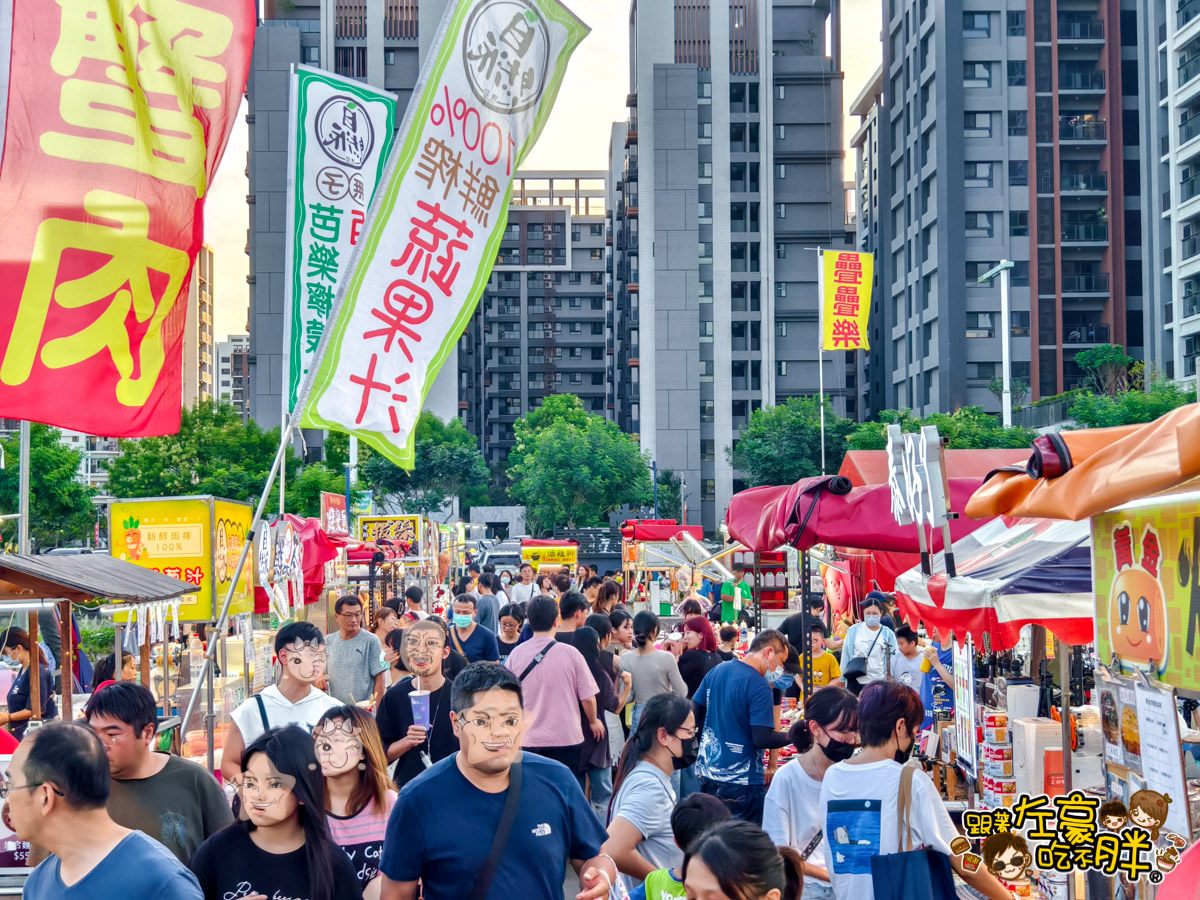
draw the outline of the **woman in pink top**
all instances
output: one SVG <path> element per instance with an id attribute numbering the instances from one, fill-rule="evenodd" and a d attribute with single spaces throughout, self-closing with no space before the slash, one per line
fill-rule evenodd
<path id="1" fill-rule="evenodd" d="M 387 762 L 377 725 L 371 715 L 356 707 L 347 705 L 331 708 L 319 720 L 313 731 L 317 759 L 320 763 L 326 786 L 327 819 L 333 839 L 347 854 L 367 898 L 379 897 L 378 866 L 389 816 L 397 797 L 387 773 Z"/>

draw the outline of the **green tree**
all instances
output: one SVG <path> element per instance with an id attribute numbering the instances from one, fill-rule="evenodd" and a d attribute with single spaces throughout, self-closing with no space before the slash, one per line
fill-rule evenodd
<path id="1" fill-rule="evenodd" d="M 585 411 L 579 398 L 566 394 L 549 396 L 541 406 L 517 420 L 514 429 L 517 445 L 509 458 L 510 496 L 525 505 L 530 531 L 546 534 L 557 524 L 573 527 L 606 525 L 608 514 L 624 506 L 644 506 L 653 498 L 649 462 L 634 440 L 602 417 Z"/>
<path id="2" fill-rule="evenodd" d="M 1149 422 L 1182 405 L 1197 402 L 1195 389 L 1186 389 L 1171 381 L 1156 381 L 1151 383 L 1149 391 L 1131 390 L 1120 392 L 1114 396 L 1104 395 L 1084 395 L 1075 400 L 1069 408 L 1069 416 L 1082 427 L 1089 428 L 1108 427 Z"/>
<path id="3" fill-rule="evenodd" d="M 61 443 L 61 432 L 57 429 L 34 422 L 30 429 L 30 542 L 34 551 L 85 541 L 93 534 L 97 512 L 91 503 L 95 491 L 79 480 L 79 468 L 84 454 Z M 0 507 L 5 513 L 14 514 L 19 511 L 19 436 L 15 434 L 3 441 L 6 468 L 0 471 Z M 8 544 L 16 547 L 18 521 L 8 520 L 4 533 Z"/>
<path id="4" fill-rule="evenodd" d="M 372 455 L 359 466 L 360 480 L 381 496 L 393 496 L 406 513 L 429 514 L 441 508 L 451 499 L 457 497 L 464 509 L 487 495 L 489 471 L 475 439 L 457 417 L 446 424 L 427 410 L 418 419 L 415 436 L 415 464 L 412 472 L 406 472 L 378 454 Z"/>
<path id="5" fill-rule="evenodd" d="M 321 512 L 321 493 L 328 492 L 345 494 L 345 476 L 343 471 L 335 470 L 323 463 L 313 463 L 304 467 L 295 478 L 286 484 L 285 497 L 287 511 L 301 516 L 320 518 Z"/>
<path id="6" fill-rule="evenodd" d="M 1083 370 L 1088 373 L 1096 390 L 1111 397 L 1130 388 L 1130 368 L 1135 360 L 1124 352 L 1123 346 L 1112 344 L 1102 344 L 1075 353 L 1074 362 Z"/>
<path id="7" fill-rule="evenodd" d="M 754 411 L 746 428 L 735 446 L 726 450 L 727 457 L 734 467 L 746 473 L 751 485 L 789 484 L 802 478 L 821 475 L 820 404 L 815 396 L 790 398 L 783 404 Z M 845 450 L 847 437 L 854 427 L 854 423 L 835 414 L 826 400 L 825 427 L 826 472 L 833 473 L 840 467 Z"/>
<path id="8" fill-rule="evenodd" d="M 279 428 L 263 431 L 253 420 L 244 423 L 233 405 L 208 402 L 183 410 L 180 430 L 177 434 L 160 437 L 121 440 L 121 455 L 109 465 L 109 490 L 114 496 L 126 498 L 162 496 L 211 495 L 252 503 L 257 502 L 271 468 L 280 441 Z M 291 482 L 297 473 L 299 462 L 289 448 L 285 458 L 287 481 Z"/>
<path id="9" fill-rule="evenodd" d="M 852 450 L 879 450 L 887 447 L 887 424 L 900 424 L 905 432 L 914 432 L 924 425 L 936 425 L 942 437 L 948 440 L 948 448 L 955 449 L 1027 448 L 1036 435 L 1028 429 L 1017 427 L 1005 429 L 994 416 L 975 406 L 967 406 L 949 414 L 939 412 L 921 420 L 907 410 L 889 410 L 881 412 L 878 421 L 858 424 L 849 434 L 846 445 Z"/>
<path id="10" fill-rule="evenodd" d="M 1029 396 L 1029 382 L 1022 378 L 1011 378 L 1010 383 L 1011 402 L 1014 409 L 1020 407 Z M 988 389 L 996 398 L 998 403 L 1003 403 L 1003 378 L 995 377 L 989 382 Z"/>
<path id="11" fill-rule="evenodd" d="M 682 478 L 675 472 L 668 469 L 659 469 L 657 475 L 657 497 L 658 517 L 680 521 L 682 516 Z"/>

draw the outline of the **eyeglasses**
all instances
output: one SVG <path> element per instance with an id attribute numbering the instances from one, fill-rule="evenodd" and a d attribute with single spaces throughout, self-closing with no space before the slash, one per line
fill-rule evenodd
<path id="1" fill-rule="evenodd" d="M 6 778 L 0 781 L 0 801 L 6 801 L 13 791 L 35 789 L 49 782 L 43 782 L 30 783 L 23 785 L 14 785 Z M 60 796 L 65 796 L 63 792 L 56 787 L 51 786 L 55 793 Z"/>
<path id="2" fill-rule="evenodd" d="M 339 617 L 350 620 L 362 620 L 365 615 L 361 612 L 344 612 L 338 614 Z"/>
<path id="3" fill-rule="evenodd" d="M 129 733 L 125 732 L 111 732 L 95 731 L 97 735 L 104 744 L 114 745 L 122 743 L 129 738 Z"/>
<path id="4" fill-rule="evenodd" d="M 681 726 L 680 728 L 676 729 L 675 736 L 684 740 L 688 740 L 694 738 L 698 732 L 697 728 L 693 727 L 689 729 Z"/>

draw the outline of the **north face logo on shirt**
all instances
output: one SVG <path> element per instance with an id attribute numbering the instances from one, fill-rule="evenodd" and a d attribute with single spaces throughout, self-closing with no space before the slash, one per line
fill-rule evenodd
<path id="1" fill-rule="evenodd" d="M 552 829 L 548 823 L 541 823 L 532 829 L 532 835 L 541 837 L 548 836 L 552 833 Z"/>

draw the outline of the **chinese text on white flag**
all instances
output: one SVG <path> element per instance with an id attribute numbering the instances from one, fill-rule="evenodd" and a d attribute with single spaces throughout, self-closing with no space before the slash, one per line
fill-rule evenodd
<path id="1" fill-rule="evenodd" d="M 303 426 L 347 431 L 403 467 L 414 464 L 413 431 L 425 397 L 437 373 L 461 335 L 490 276 L 507 219 L 507 207 L 514 173 L 536 140 L 550 112 L 571 54 L 588 29 L 556 0 L 456 0 L 446 13 L 408 110 L 313 365 L 307 396 L 300 399 Z"/>

